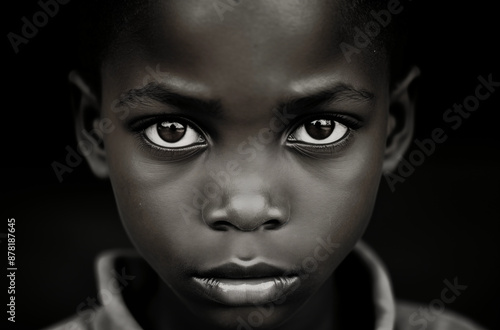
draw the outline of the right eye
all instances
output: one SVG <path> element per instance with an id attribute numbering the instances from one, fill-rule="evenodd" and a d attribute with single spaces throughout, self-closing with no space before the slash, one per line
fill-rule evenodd
<path id="1" fill-rule="evenodd" d="M 187 123 L 181 120 L 162 120 L 146 128 L 144 134 L 150 142 L 160 147 L 167 148 L 184 148 L 193 145 L 205 142 L 205 140 L 201 134 Z"/>
<path id="2" fill-rule="evenodd" d="M 296 129 L 289 138 L 289 141 L 297 141 L 315 145 L 322 145 L 333 144 L 340 141 L 347 136 L 349 132 L 349 128 L 341 123 L 332 119 L 315 119 L 307 122 Z"/>

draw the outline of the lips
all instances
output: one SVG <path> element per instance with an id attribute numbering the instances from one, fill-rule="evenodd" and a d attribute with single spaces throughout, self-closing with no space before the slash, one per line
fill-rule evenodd
<path id="1" fill-rule="evenodd" d="M 206 297 L 212 300 L 226 305 L 237 306 L 260 305 L 274 301 L 293 290 L 299 280 L 298 276 L 293 272 L 264 263 L 260 263 L 249 266 L 245 266 L 235 263 L 228 263 L 199 273 L 193 276 L 193 281 L 201 293 Z"/>

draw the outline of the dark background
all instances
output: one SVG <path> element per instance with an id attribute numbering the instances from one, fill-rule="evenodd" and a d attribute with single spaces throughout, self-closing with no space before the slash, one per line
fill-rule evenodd
<path id="1" fill-rule="evenodd" d="M 436 146 L 436 150 L 392 193 L 383 177 L 374 217 L 364 238 L 385 261 L 392 277 L 397 298 L 415 301 L 425 308 L 434 299 L 439 299 L 444 280 L 458 277 L 458 282 L 469 287 L 445 309 L 456 311 L 491 329 L 500 329 L 499 309 L 500 281 L 499 243 L 500 219 L 499 129 L 500 88 L 454 131 L 442 119 L 443 113 L 455 103 L 460 103 L 469 95 L 473 94 L 478 83 L 477 77 L 493 74 L 493 80 L 500 81 L 499 58 L 499 16 L 493 2 L 481 1 L 459 3 L 453 2 L 412 1 L 404 3 L 412 21 L 412 49 L 423 72 L 418 107 L 416 137 L 421 140 L 430 137 L 433 128 L 440 127 L 446 131 L 449 140 Z M 34 37 L 15 54 L 7 38 L 9 32 L 20 34 L 23 15 L 30 19 L 40 8 L 36 1 L 7 2 L 3 6 L 4 37 L 3 48 L 4 71 L 1 122 L 1 212 L 0 233 L 7 233 L 7 218 L 16 217 L 16 261 L 18 269 L 16 280 L 16 324 L 7 324 L 14 329 L 37 329 L 76 313 L 76 307 L 90 297 L 97 297 L 93 278 L 93 259 L 101 250 L 131 245 L 120 226 L 109 185 L 92 177 L 86 164 L 79 165 L 59 183 L 51 167 L 53 161 L 64 163 L 68 146 L 76 149 L 66 80 L 75 58 L 75 1 L 60 6 L 59 11 Z M 0 288 L 3 304 L 7 303 L 7 283 L 3 274 Z M 1 255 L 6 255 L 6 241 L 0 237 Z M 6 260 L 1 262 L 1 275 L 5 272 Z M 2 323 L 7 319 L 6 313 L 2 311 Z"/>

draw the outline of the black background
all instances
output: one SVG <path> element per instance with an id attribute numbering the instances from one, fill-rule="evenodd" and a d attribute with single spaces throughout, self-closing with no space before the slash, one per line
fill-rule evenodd
<path id="1" fill-rule="evenodd" d="M 493 2 L 481 1 L 459 3 L 451 2 L 414 1 L 404 4 L 413 21 L 412 46 L 423 73 L 418 107 L 415 137 L 421 140 L 430 137 L 433 128 L 443 128 L 449 137 L 402 183 L 398 183 L 393 193 L 383 178 L 374 216 L 365 237 L 385 262 L 392 276 L 396 297 L 416 301 L 424 307 L 440 296 L 444 280 L 458 277 L 458 283 L 469 286 L 454 302 L 446 306 L 447 311 L 456 311 L 491 329 L 500 328 L 499 312 L 500 308 L 499 217 L 500 189 L 498 124 L 500 107 L 500 87 L 455 131 L 442 118 L 443 113 L 455 103 L 460 103 L 469 95 L 473 94 L 478 83 L 477 77 L 493 74 L 493 80 L 500 81 L 499 58 L 499 16 Z M 76 1 L 60 6 L 58 14 L 15 54 L 7 38 L 9 32 L 20 34 L 23 15 L 30 19 L 40 8 L 35 0 L 3 4 L 4 40 L 3 57 L 4 67 L 1 114 L 2 199 L 0 233 L 7 233 L 7 218 L 16 217 L 16 260 L 18 269 L 16 280 L 16 324 L 7 323 L 10 329 L 37 329 L 76 313 L 77 306 L 89 297 L 97 297 L 93 278 L 93 258 L 104 249 L 131 245 L 120 226 L 109 184 L 93 178 L 86 164 L 79 165 L 59 183 L 51 167 L 53 161 L 65 162 L 67 145 L 76 150 L 68 93 L 67 74 L 74 64 L 76 35 L 74 26 Z M 0 275 L 6 272 L 6 241 L 1 238 L 0 247 L 5 260 L 0 262 Z M 0 288 L 3 305 L 7 303 L 7 283 L 3 274 Z M 3 323 L 7 317 L 5 311 L 0 313 Z"/>

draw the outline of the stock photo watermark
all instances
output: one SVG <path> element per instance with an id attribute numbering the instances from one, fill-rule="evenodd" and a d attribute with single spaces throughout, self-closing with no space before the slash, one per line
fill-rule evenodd
<path id="1" fill-rule="evenodd" d="M 408 321 L 411 326 L 420 326 L 417 330 L 426 330 L 430 323 L 435 321 L 439 315 L 443 314 L 447 305 L 452 303 L 466 290 L 468 286 L 459 283 L 457 276 L 451 282 L 446 278 L 443 282 L 445 286 L 441 292 L 439 298 L 434 299 L 426 306 L 420 306 L 417 311 L 416 311 L 410 315 Z"/>
<path id="2" fill-rule="evenodd" d="M 100 289 L 97 295 L 99 297 L 88 297 L 76 307 L 76 312 L 78 316 L 84 323 L 89 324 L 94 320 L 99 309 L 110 304 L 116 296 L 120 294 L 137 276 L 127 274 L 125 268 L 122 268 L 119 274 L 114 268 L 111 272 L 112 277 L 109 279 L 104 288 Z M 68 330 L 73 330 L 80 329 L 78 322 L 70 322 L 64 328 Z"/>
<path id="3" fill-rule="evenodd" d="M 325 238 L 317 238 L 316 241 L 318 243 L 310 256 L 304 258 L 300 264 L 299 281 L 294 285 L 290 291 L 280 297 L 276 300 L 264 305 L 255 305 L 255 310 L 249 313 L 245 319 L 240 316 L 237 319 L 238 323 L 237 330 L 250 330 L 261 327 L 264 323 L 265 319 L 271 316 L 274 312 L 276 307 L 286 302 L 287 296 L 299 288 L 301 284 L 301 281 L 305 280 L 318 269 L 319 264 L 328 260 L 336 251 L 341 245 L 331 241 L 331 235 Z M 283 274 L 284 277 L 290 274 Z"/>
<path id="4" fill-rule="evenodd" d="M 6 277 L 8 283 L 7 292 L 9 296 L 7 307 L 8 321 L 15 323 L 16 313 L 16 275 L 17 271 L 16 248 L 16 218 L 7 218 L 8 229 L 8 233 L 6 234 L 7 242 L 7 268 L 6 266 L 7 273 Z M 2 233 L 0 236 L 1 238 L 3 234 Z"/>
<path id="5" fill-rule="evenodd" d="M 85 138 L 77 142 L 76 151 L 72 146 L 68 145 L 64 148 L 66 152 L 64 161 L 52 161 L 51 167 L 59 182 L 62 183 L 65 175 L 73 172 L 75 168 L 82 164 L 84 158 L 89 156 L 98 149 L 103 142 L 104 136 L 113 132 L 116 128 L 111 119 L 104 117 L 99 120 L 94 126 L 94 128 L 88 131 L 84 129 L 81 130 L 81 134 Z M 139 89 L 145 86 L 152 80 L 160 83 L 166 79 L 169 73 L 160 71 L 160 66 L 158 63 L 154 69 L 149 66 L 145 68 L 146 74 L 142 80 L 142 85 L 137 86 L 136 89 Z M 119 119 L 123 121 L 129 116 L 129 109 L 126 107 L 117 107 L 122 101 L 121 97 L 112 101 L 110 106 L 113 113 L 117 114 Z"/>
<path id="6" fill-rule="evenodd" d="M 386 28 L 391 24 L 394 15 L 397 15 L 403 12 L 404 7 L 399 0 L 388 0 L 386 9 L 382 9 L 378 11 L 372 10 L 370 13 L 372 20 L 368 21 L 362 28 L 358 26 L 354 27 L 354 33 L 352 43 L 344 42 L 340 43 L 340 48 L 347 62 L 351 63 L 353 56 L 361 53 L 363 49 L 368 48 L 380 34 Z M 411 2 L 413 0 L 406 0 Z"/>
<path id="7" fill-rule="evenodd" d="M 401 159 L 399 164 L 394 173 L 384 173 L 384 177 L 391 191 L 394 192 L 398 183 L 402 183 L 415 172 L 416 168 L 422 165 L 428 157 L 432 155 L 436 150 L 438 145 L 444 143 L 448 138 L 447 129 L 456 130 L 461 127 L 465 119 L 469 118 L 475 111 L 479 109 L 481 102 L 487 101 L 500 85 L 500 81 L 495 81 L 492 74 L 485 76 L 481 75 L 477 77 L 478 83 L 475 88 L 473 93 L 465 97 L 461 103 L 454 103 L 452 107 L 448 109 L 443 113 L 442 118 L 446 126 L 434 128 L 429 137 L 421 140 L 417 139 L 414 140 L 414 146 L 405 158 Z"/>
<path id="8" fill-rule="evenodd" d="M 241 161 L 234 159 L 227 161 L 223 170 L 217 172 L 209 171 L 209 175 L 211 180 L 204 185 L 203 189 L 192 188 L 193 197 L 190 203 L 180 203 L 178 208 L 182 217 L 185 222 L 189 222 L 193 217 L 197 217 L 211 201 L 218 201 L 222 198 L 223 190 L 232 180 L 240 174 L 243 166 L 255 160 L 259 152 L 263 151 L 267 145 L 273 141 L 275 135 L 283 131 L 286 127 L 297 115 L 289 112 L 286 108 L 281 111 L 274 109 L 272 110 L 273 116 L 270 120 L 267 127 L 261 128 L 257 134 L 249 136 L 238 144 L 236 149 L 239 156 L 247 156 Z"/>
<path id="9" fill-rule="evenodd" d="M 55 17 L 58 13 L 61 5 L 69 4 L 70 0 L 39 0 L 37 3 L 41 10 L 35 12 L 30 18 L 23 16 L 21 19 L 22 25 L 18 34 L 12 31 L 7 34 L 7 37 L 15 54 L 17 54 L 20 50 L 19 46 L 28 44 L 31 39 L 35 38 L 38 34 L 40 29 L 46 26 L 51 18 Z"/>

